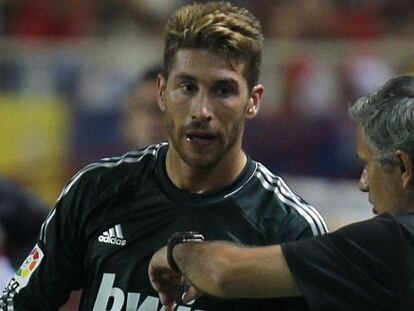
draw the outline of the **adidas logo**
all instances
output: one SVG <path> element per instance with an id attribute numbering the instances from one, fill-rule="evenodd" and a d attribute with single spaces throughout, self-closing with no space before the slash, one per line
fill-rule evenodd
<path id="1" fill-rule="evenodd" d="M 120 224 L 118 224 L 113 227 L 108 230 L 109 231 L 105 231 L 98 237 L 98 241 L 104 243 L 108 243 L 108 244 L 124 246 L 126 244 L 126 240 L 124 238 Z"/>

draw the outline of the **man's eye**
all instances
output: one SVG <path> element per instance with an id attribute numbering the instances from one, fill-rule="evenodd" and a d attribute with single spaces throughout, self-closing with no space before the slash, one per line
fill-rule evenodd
<path id="1" fill-rule="evenodd" d="M 230 95 L 234 94 L 234 90 L 230 87 L 226 86 L 221 86 L 223 87 L 218 87 L 216 90 L 216 92 L 219 96 L 224 97 L 230 96 Z"/>
<path id="2" fill-rule="evenodd" d="M 180 87 L 184 92 L 188 93 L 192 93 L 196 91 L 197 90 L 197 86 L 195 84 L 191 83 L 182 83 L 181 82 Z"/>

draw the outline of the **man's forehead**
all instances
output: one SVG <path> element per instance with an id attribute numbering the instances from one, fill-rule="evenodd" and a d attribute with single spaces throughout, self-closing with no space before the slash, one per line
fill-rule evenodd
<path id="1" fill-rule="evenodd" d="M 220 54 L 204 49 L 180 49 L 176 54 L 173 61 L 170 72 L 176 74 L 180 74 L 184 72 L 189 75 L 197 75 L 202 71 L 211 75 L 223 76 L 224 75 L 242 77 L 245 65 L 238 59 L 230 58 Z"/>

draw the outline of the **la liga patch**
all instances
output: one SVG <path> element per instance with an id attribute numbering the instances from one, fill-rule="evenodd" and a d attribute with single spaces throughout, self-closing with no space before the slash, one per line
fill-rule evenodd
<path id="1" fill-rule="evenodd" d="M 25 287 L 30 279 L 30 278 L 32 274 L 37 268 L 40 264 L 44 256 L 43 252 L 42 251 L 38 245 L 36 244 L 35 246 L 22 265 L 16 272 L 14 279 L 17 283 L 19 286 L 15 289 L 18 293 L 20 289 Z"/>

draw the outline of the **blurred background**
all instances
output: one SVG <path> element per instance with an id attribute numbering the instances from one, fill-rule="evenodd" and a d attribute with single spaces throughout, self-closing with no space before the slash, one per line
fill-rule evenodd
<path id="1" fill-rule="evenodd" d="M 163 137 L 155 105 L 153 73 L 162 59 L 162 31 L 165 20 L 176 8 L 191 1 L 177 0 L 0 0 L 0 174 L 25 188 L 51 207 L 62 188 L 74 173 L 88 163 L 103 157 L 118 155 Z M 245 148 L 253 158 L 265 164 L 275 173 L 285 178 L 290 186 L 323 213 L 332 229 L 353 221 L 372 216 L 365 194 L 358 193 L 357 182 L 360 171 L 354 152 L 354 128 L 347 115 L 347 108 L 352 101 L 380 86 L 394 74 L 414 72 L 414 1 L 410 0 L 251 0 L 229 1 L 251 9 L 262 23 L 266 38 L 261 82 L 265 85 L 266 94 L 259 116 L 247 124 Z"/>

